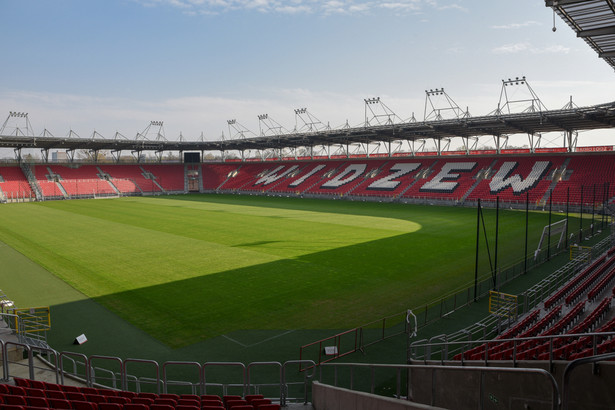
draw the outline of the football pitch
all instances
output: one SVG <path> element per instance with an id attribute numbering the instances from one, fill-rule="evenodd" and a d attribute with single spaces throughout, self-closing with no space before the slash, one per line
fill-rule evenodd
<path id="1" fill-rule="evenodd" d="M 7 265 L 1 270 L 2 288 L 21 307 L 49 305 L 66 305 L 88 298 L 130 324 L 169 349 L 183 348 L 214 338 L 239 332 L 347 329 L 419 306 L 472 283 L 474 276 L 477 223 L 477 209 L 380 203 L 217 195 L 192 195 L 27 203 L 2 206 L 0 214 L 0 240 L 52 274 L 54 278 L 27 278 L 15 274 Z M 499 211 L 499 266 L 504 267 L 523 260 L 526 213 L 521 211 Z M 548 223 L 548 213 L 530 212 L 528 253 L 533 254 L 544 226 Z M 495 210 L 485 210 L 485 227 L 493 260 L 495 229 Z M 479 275 L 483 279 L 491 274 L 482 230 Z M 53 323 L 69 320 L 75 309 L 57 309 Z M 88 319 L 93 324 L 98 320 L 94 310 Z M 564 217 L 554 214 L 552 222 Z M 62 291 L 66 284 L 75 289 Z"/>

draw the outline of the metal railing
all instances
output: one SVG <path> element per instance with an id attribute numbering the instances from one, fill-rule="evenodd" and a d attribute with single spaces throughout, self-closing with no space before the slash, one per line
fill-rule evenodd
<path id="1" fill-rule="evenodd" d="M 180 390 L 187 389 L 194 394 L 207 394 L 208 390 L 219 389 L 223 395 L 235 390 L 242 395 L 258 392 L 262 394 L 267 393 L 267 398 L 279 403 L 298 402 L 307 403 L 314 372 L 297 372 L 297 365 L 314 367 L 315 363 L 311 361 L 267 362 L 254 362 L 247 365 L 237 362 L 208 362 L 170 361 L 160 364 L 154 360 L 134 359 L 122 359 L 118 357 L 94 355 L 89 357 L 80 353 L 62 352 L 18 342 L 9 342 L 0 340 L 0 351 L 2 359 L 2 380 L 7 381 L 17 372 L 17 368 L 28 367 L 28 379 L 36 380 L 36 376 L 42 372 L 52 373 L 57 383 L 64 384 L 68 377 L 82 382 L 85 386 L 135 391 L 153 391 L 157 393 L 186 392 Z M 211 376 L 214 368 L 231 368 L 239 369 L 237 374 L 229 376 L 228 374 Z M 9 358 L 9 349 L 14 347 L 21 349 L 28 362 L 23 363 L 21 352 L 18 360 Z M 35 360 L 35 356 L 39 356 L 41 365 Z M 268 369 L 261 375 L 259 369 Z"/>
<path id="2" fill-rule="evenodd" d="M 583 269 L 591 263 L 580 256 L 566 264 L 522 294 L 520 298 L 519 315 L 529 312 L 559 288 L 571 278 L 583 270 Z M 491 315 L 467 328 L 445 336 L 448 342 L 454 342 L 473 343 L 477 336 L 483 340 L 496 336 L 516 322 L 516 318 L 505 318 Z M 442 348 L 440 344 L 431 345 L 428 339 L 422 339 L 411 342 L 408 351 L 408 360 L 423 358 L 426 352 L 435 352 Z M 613 246 L 613 238 L 609 236 L 592 246 L 592 253 L 596 259 Z"/>
<path id="3" fill-rule="evenodd" d="M 341 369 L 348 369 L 351 376 L 346 378 L 348 382 L 347 388 L 355 391 L 355 369 L 367 369 L 369 374 L 368 379 L 362 378 L 363 381 L 367 381 L 367 391 L 373 395 L 377 386 L 376 376 L 377 370 L 387 370 L 394 371 L 396 390 L 394 396 L 399 399 L 413 400 L 411 374 L 412 370 L 426 370 L 432 372 L 431 383 L 429 390 L 431 394 L 428 405 L 437 406 L 440 401 L 439 395 L 443 396 L 445 391 L 450 391 L 451 387 L 442 385 L 442 379 L 436 374 L 447 372 L 459 372 L 467 374 L 475 373 L 479 374 L 477 387 L 479 400 L 477 408 L 482 409 L 486 407 L 485 402 L 485 374 L 496 373 L 500 375 L 504 373 L 519 374 L 525 376 L 534 374 L 544 379 L 551 387 L 550 395 L 545 395 L 544 400 L 550 400 L 552 410 L 560 409 L 560 390 L 555 378 L 545 369 L 527 368 L 487 367 L 473 366 L 450 366 L 418 365 L 414 364 L 408 365 L 381 364 L 347 363 L 328 363 L 320 366 L 320 382 L 325 384 L 325 371 L 329 368 L 333 368 L 333 386 L 340 387 L 338 374 Z M 405 384 L 408 390 L 402 389 Z M 469 375 L 468 380 L 474 379 Z M 428 382 L 427 377 L 423 380 Z"/>
<path id="4" fill-rule="evenodd" d="M 480 353 L 481 358 L 477 361 L 481 361 L 488 365 L 492 362 L 500 361 L 489 356 L 500 351 L 499 346 L 508 345 L 507 350 L 512 349 L 512 363 L 516 366 L 519 360 L 518 355 L 524 352 L 518 349 L 525 342 L 535 342 L 542 343 L 545 348 L 544 353 L 548 353 L 548 361 L 551 369 L 555 359 L 554 352 L 558 345 L 557 340 L 562 341 L 567 344 L 586 338 L 591 338 L 589 345 L 592 349 L 592 355 L 597 355 L 599 342 L 606 338 L 615 339 L 615 332 L 591 332 L 585 333 L 566 334 L 520 338 L 490 339 L 467 341 L 453 341 L 447 340 L 437 343 L 430 340 L 425 343 L 419 340 L 411 345 L 409 362 L 416 361 L 428 362 L 436 359 L 443 365 L 455 363 L 463 363 L 470 360 L 465 358 L 465 353 L 475 347 L 484 345 L 484 349 Z M 459 355 L 461 359 L 453 359 Z M 421 356 L 420 352 L 425 352 Z"/>

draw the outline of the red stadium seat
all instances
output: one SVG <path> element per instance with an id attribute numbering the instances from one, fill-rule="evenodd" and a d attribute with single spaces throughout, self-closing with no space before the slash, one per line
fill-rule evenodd
<path id="1" fill-rule="evenodd" d="M 251 404 L 252 400 L 259 399 L 263 399 L 264 397 L 264 395 L 260 394 L 253 394 L 251 395 L 246 395 L 244 398 L 247 402 Z"/>
<path id="2" fill-rule="evenodd" d="M 136 403 L 128 403 L 123 405 L 123 410 L 149 410 L 149 406 L 148 404 Z"/>
<path id="3" fill-rule="evenodd" d="M 152 410 L 173 410 L 174 408 L 174 406 L 165 404 L 153 404 L 149 406 L 149 409 Z"/>
<path id="4" fill-rule="evenodd" d="M 45 390 L 45 395 L 46 393 L 47 398 L 60 399 L 66 399 L 66 393 L 62 391 L 54 390 Z"/>
<path id="5" fill-rule="evenodd" d="M 80 392 L 67 392 L 64 394 L 66 399 L 73 401 L 88 401 L 88 398 L 87 400 L 86 395 Z"/>
<path id="6" fill-rule="evenodd" d="M 97 404 L 93 402 L 83 401 L 72 401 L 72 406 L 73 410 L 97 410 L 98 408 Z"/>
<path id="7" fill-rule="evenodd" d="M 132 404 L 141 404 L 149 406 L 153 404 L 154 403 L 154 399 L 150 397 L 133 397 L 131 401 Z"/>
<path id="8" fill-rule="evenodd" d="M 72 406 L 70 401 L 62 399 L 48 398 L 47 400 L 50 406 L 50 408 L 59 409 L 63 409 L 68 410 L 72 409 Z"/>
<path id="9" fill-rule="evenodd" d="M 98 403 L 98 410 L 122 410 L 123 408 L 123 404 L 115 403 Z"/>
<path id="10" fill-rule="evenodd" d="M 35 388 L 26 388 L 26 394 L 27 396 L 38 397 L 46 397 L 45 391 L 43 389 Z"/>
<path id="11" fill-rule="evenodd" d="M 129 403 L 132 401 L 129 398 L 120 396 L 107 396 L 107 403 L 111 403 L 122 404 Z"/>
<path id="12" fill-rule="evenodd" d="M 12 385 L 7 385 L 11 395 L 18 395 L 25 396 L 26 394 L 26 392 L 25 387 L 16 386 Z"/>
<path id="13" fill-rule="evenodd" d="M 25 406 L 29 404 L 28 403 L 25 396 L 19 395 L 5 395 L 3 399 L 4 399 L 5 404 L 12 405 L 21 405 Z"/>
<path id="14" fill-rule="evenodd" d="M 28 388 L 26 387 L 31 387 L 28 379 L 21 378 L 17 377 L 15 377 L 13 378 L 16 386 L 23 387 Z"/>
<path id="15" fill-rule="evenodd" d="M 201 401 L 200 397 L 196 396 L 195 397 L 197 398 L 181 398 L 177 401 L 177 405 L 191 406 L 195 406 L 199 407 L 201 403 Z"/>

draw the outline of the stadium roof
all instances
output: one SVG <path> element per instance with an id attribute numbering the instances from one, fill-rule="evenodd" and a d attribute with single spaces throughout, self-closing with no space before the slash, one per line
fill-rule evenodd
<path id="1" fill-rule="evenodd" d="M 139 139 L 132 140 L 123 138 L 108 139 L 95 135 L 91 138 L 61 137 L 46 135 L 37 137 L 20 135 L 0 135 L 0 148 L 25 148 L 46 150 L 53 149 L 72 151 L 79 150 L 97 151 L 101 150 L 120 151 L 204 151 L 261 150 L 326 145 L 324 146 L 401 141 L 413 141 L 429 139 L 468 138 L 487 136 L 504 136 L 518 134 L 537 135 L 550 132 L 571 132 L 615 127 L 615 102 L 587 107 L 570 107 L 565 109 L 481 116 L 418 122 L 408 122 L 396 124 L 349 128 L 301 133 L 210 141 L 175 141 Z"/>
<path id="2" fill-rule="evenodd" d="M 546 0 L 546 6 L 551 7 L 576 33 L 578 37 L 582 38 L 593 49 L 597 52 L 599 57 L 605 60 L 611 67 L 615 68 L 615 5 L 613 0 Z"/>

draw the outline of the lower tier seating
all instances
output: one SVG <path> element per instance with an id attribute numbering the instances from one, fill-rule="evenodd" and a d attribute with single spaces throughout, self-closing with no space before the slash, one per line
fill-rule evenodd
<path id="1" fill-rule="evenodd" d="M 70 386 L 14 377 L 15 385 L 7 384 L 0 384 L 0 409 L 15 410 L 32 410 L 49 409 L 72 410 L 212 410 L 279 410 L 281 406 L 259 394 L 249 394 L 245 396 L 231 395 L 221 396 L 209 394 L 204 395 L 139 392 L 123 391 L 99 388 Z"/>

